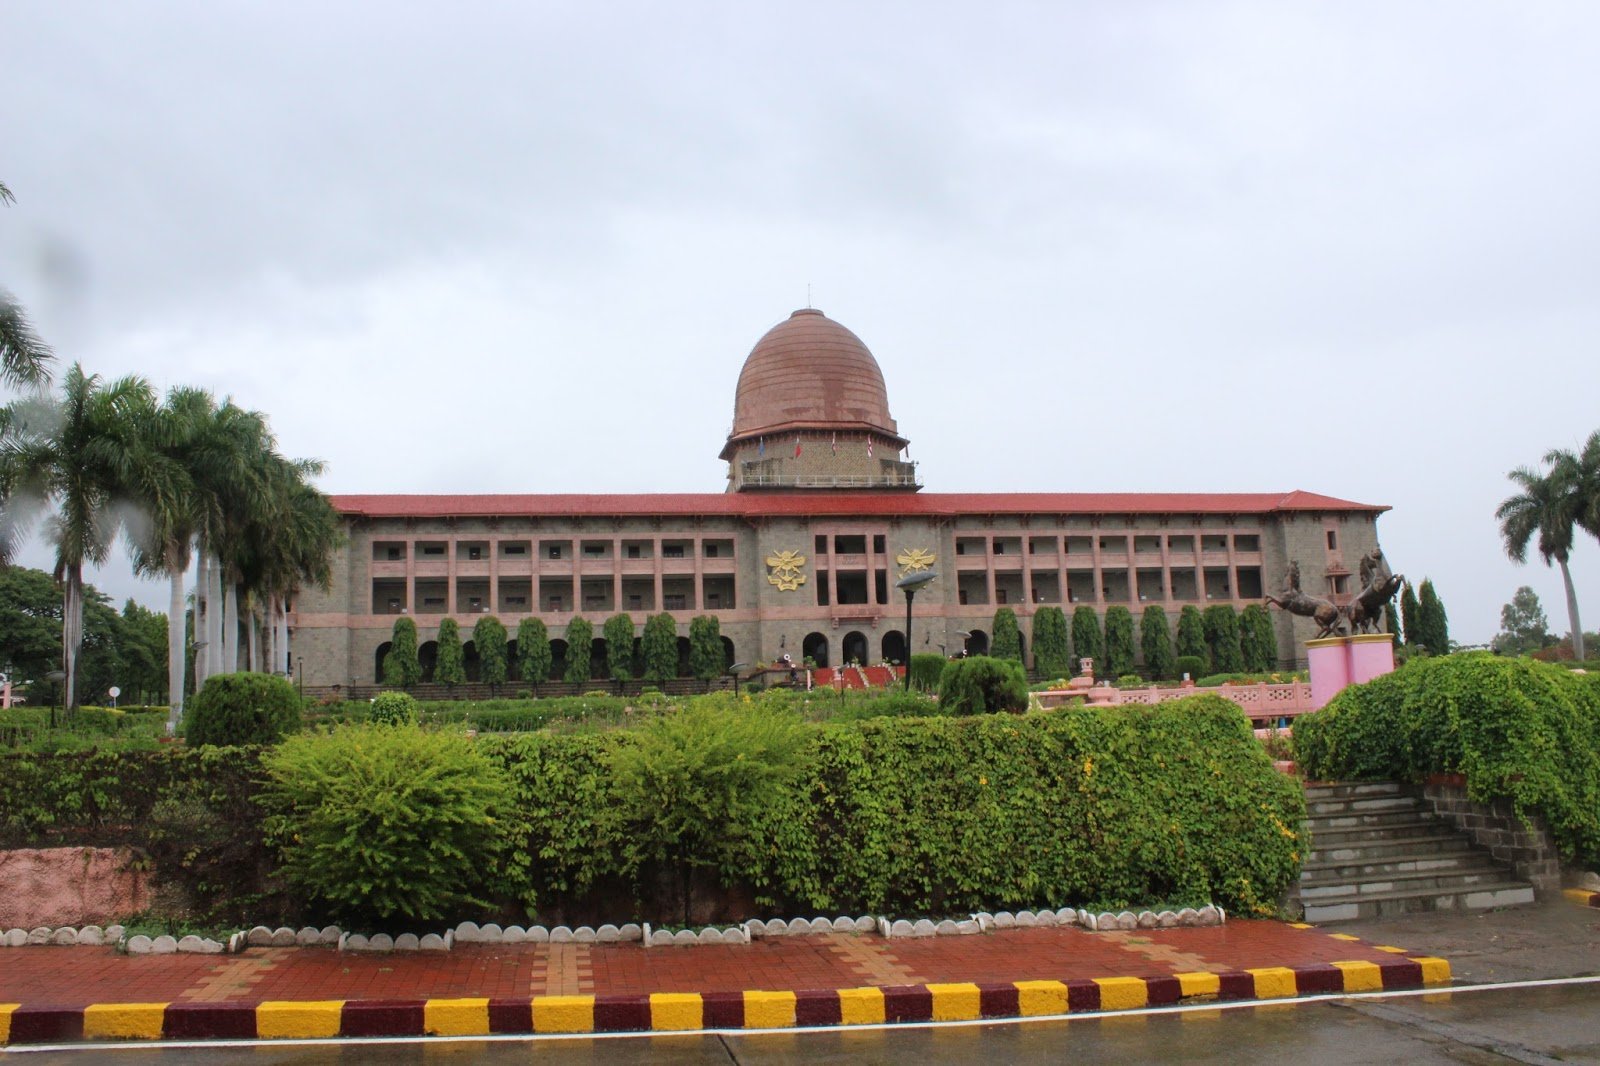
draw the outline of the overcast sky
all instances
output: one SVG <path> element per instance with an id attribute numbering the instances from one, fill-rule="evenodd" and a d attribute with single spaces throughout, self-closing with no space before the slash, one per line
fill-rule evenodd
<path id="1" fill-rule="evenodd" d="M 1378 528 L 1394 568 L 1438 585 L 1458 641 L 1487 642 L 1516 586 L 1534 586 L 1556 631 L 1568 627 L 1558 572 L 1505 560 L 1492 512 L 1511 487 L 1504 474 L 1600 427 L 1600 6 L 1589 3 L 622 4 L 92 3 L 10 0 L 0 7 L 0 176 L 18 200 L 0 213 L 0 283 L 18 295 L 63 358 L 108 376 L 140 372 L 160 388 L 196 384 L 268 413 L 286 454 L 326 459 L 328 492 L 720 492 L 737 371 L 759 335 L 810 299 L 873 349 L 928 491 L 1285 491 L 1297 488 L 1393 507 Z M 1600 545 L 1588 538 L 1572 559 L 1589 630 L 1600 624 Z M 95 579 L 106 591 L 164 605 L 164 585 L 136 582 L 119 561 Z"/>

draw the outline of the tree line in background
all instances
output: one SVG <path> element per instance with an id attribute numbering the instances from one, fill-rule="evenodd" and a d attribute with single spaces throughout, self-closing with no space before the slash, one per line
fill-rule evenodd
<path id="1" fill-rule="evenodd" d="M 81 658 L 85 642 L 85 565 L 102 565 L 119 538 L 127 541 L 137 572 L 169 578 L 167 685 L 175 719 L 182 711 L 187 643 L 185 577 L 195 559 L 200 562 L 196 586 L 195 682 L 240 669 L 287 670 L 287 604 L 302 583 L 328 584 L 332 551 L 341 538 L 339 519 L 327 498 L 309 483 L 323 464 L 281 456 L 265 416 L 195 388 L 175 387 L 163 399 L 138 375 L 106 381 L 73 363 L 52 391 L 51 354 L 12 299 L 0 292 L 0 384 L 22 389 L 23 395 L 0 408 L 0 566 L 7 565 L 21 541 L 39 520 L 55 556 L 54 580 L 61 584 L 61 660 L 65 707 L 74 709 L 80 700 Z M 0 184 L 0 202 L 9 202 L 12 194 Z"/>
<path id="2" fill-rule="evenodd" d="M 1033 615 L 1032 653 L 1035 671 L 1047 677 L 1064 677 L 1081 671 L 1083 659 L 1093 659 L 1095 675 L 1115 679 L 1133 674 L 1136 663 L 1142 662 L 1144 675 L 1156 680 L 1174 680 L 1180 672 L 1180 659 L 1198 660 L 1200 673 L 1268 672 L 1277 667 L 1277 639 L 1273 620 L 1264 606 L 1252 604 L 1239 613 L 1232 605 L 1213 605 L 1203 611 L 1192 605 L 1181 608 L 1175 638 L 1167 611 L 1157 604 L 1146 607 L 1137 623 L 1127 606 L 1110 606 L 1102 619 L 1091 606 L 1079 606 L 1069 621 L 1060 607 L 1040 607 Z M 990 655 L 996 658 L 1024 661 L 1020 623 L 1013 609 L 1002 606 L 993 617 Z"/>
<path id="3" fill-rule="evenodd" d="M 166 666 L 167 630 L 165 617 L 129 599 L 119 614 L 108 597 L 86 584 L 83 593 L 83 643 L 79 674 L 86 703 L 106 703 L 110 687 L 119 687 L 121 704 L 166 704 L 168 691 Z M 46 571 L 12 566 L 0 570 L 0 669 L 17 685 L 29 683 L 23 695 L 35 705 L 54 704 L 62 690 L 45 679 L 62 661 L 62 599 L 59 586 Z"/>
<path id="4" fill-rule="evenodd" d="M 707 681 L 723 676 L 731 667 L 717 617 L 705 615 L 692 618 L 689 628 L 687 655 L 681 662 L 676 620 L 666 611 L 647 618 L 639 637 L 632 616 L 624 612 L 607 619 L 597 640 L 592 622 L 579 616 L 568 623 L 560 655 L 544 621 L 527 617 L 518 624 L 514 661 L 509 654 L 508 630 L 496 616 L 484 615 L 475 622 L 471 637 L 476 665 L 470 678 L 459 622 L 447 616 L 439 622 L 431 682 L 450 686 L 472 681 L 493 686 L 514 680 L 535 684 L 556 680 L 579 684 L 600 679 L 623 681 L 639 679 L 656 684 L 685 675 Z M 405 689 L 425 679 L 415 620 L 404 615 L 394 622 L 389 650 L 382 660 L 381 677 L 384 684 Z"/>
<path id="5" fill-rule="evenodd" d="M 1543 456 L 1542 469 L 1520 466 L 1507 475 L 1519 491 L 1502 501 L 1496 511 L 1506 555 L 1519 564 L 1526 562 L 1529 546 L 1534 546 L 1545 564 L 1559 566 L 1566 597 L 1573 657 L 1581 661 L 1587 656 L 1576 593 L 1568 566 L 1577 531 L 1586 532 L 1600 541 L 1600 430 L 1595 430 L 1578 450 L 1552 449 Z"/>

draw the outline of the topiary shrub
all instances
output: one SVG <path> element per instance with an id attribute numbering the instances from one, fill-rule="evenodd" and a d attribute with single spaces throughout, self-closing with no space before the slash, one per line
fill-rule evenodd
<path id="1" fill-rule="evenodd" d="M 1134 664 L 1134 653 L 1133 618 L 1128 608 L 1119 605 L 1107 608 L 1104 621 L 1105 639 L 1105 662 L 1097 665 L 1097 673 L 1104 676 L 1119 677 L 1131 672 Z"/>
<path id="2" fill-rule="evenodd" d="M 418 703 L 410 694 L 396 691 L 384 691 L 374 697 L 369 707 L 368 720 L 374 724 L 397 725 L 408 725 L 416 723 L 418 716 Z"/>
<path id="3" fill-rule="evenodd" d="M 1463 773 L 1470 798 L 1484 802 L 1499 798 L 1509 799 L 1521 816 L 1542 815 L 1562 855 L 1589 869 L 1600 860 L 1600 689 L 1592 678 L 1529 660 L 1476 653 L 1413 659 L 1399 671 L 1341 691 L 1324 709 L 1294 720 L 1295 751 L 1306 775 L 1326 779 L 1395 779 L 1417 782 L 1434 773 Z"/>
<path id="4" fill-rule="evenodd" d="M 1205 673 L 1207 666 L 1206 660 L 1200 656 L 1186 655 L 1177 657 L 1175 667 L 1176 673 L 1180 678 L 1186 675 L 1192 681 L 1200 677 Z"/>
<path id="5" fill-rule="evenodd" d="M 1171 643 L 1170 628 L 1165 609 L 1158 605 L 1150 605 L 1145 608 L 1140 621 L 1141 639 L 1141 648 L 1144 658 L 1145 668 L 1154 680 L 1168 680 L 1174 675 L 1174 655 Z"/>
<path id="6" fill-rule="evenodd" d="M 301 727 L 301 702 L 293 686 L 286 679 L 268 674 L 245 672 L 211 676 L 186 707 L 185 739 L 192 746 L 219 746 L 272 744 Z"/>
<path id="7" fill-rule="evenodd" d="M 1271 671 L 1276 667 L 1278 653 L 1276 631 L 1271 617 L 1265 607 L 1259 604 L 1251 604 L 1244 609 L 1240 618 L 1240 639 L 1244 670 L 1257 673 Z"/>
<path id="8" fill-rule="evenodd" d="M 1066 677 L 1070 669 L 1070 645 L 1068 628 L 1065 616 L 1059 607 L 1050 606 L 1040 608 L 1034 616 L 1032 633 L 1035 670 L 1049 678 Z"/>
<path id="9" fill-rule="evenodd" d="M 1003 711 L 1018 712 L 1027 710 L 1029 699 L 1025 673 L 1020 662 L 980 656 L 949 661 L 942 671 L 939 687 L 939 705 L 945 713 L 953 715 L 983 714 Z"/>
<path id="10" fill-rule="evenodd" d="M 440 621 L 437 637 L 437 647 L 433 680 L 450 688 L 467 682 L 464 651 L 460 637 L 459 623 L 453 618 L 447 617 Z"/>
<path id="11" fill-rule="evenodd" d="M 1175 648 L 1180 660 L 1184 657 L 1199 657 L 1205 661 L 1201 668 L 1191 673 L 1192 678 L 1210 671 L 1210 652 L 1206 639 L 1204 625 L 1200 610 L 1192 604 L 1181 608 L 1178 621 Z"/>
<path id="12" fill-rule="evenodd" d="M 390 651 L 384 657 L 382 673 L 382 683 L 398 687 L 408 687 L 419 682 L 421 678 L 421 668 L 418 657 L 418 636 L 416 624 L 410 617 L 402 616 L 395 621 L 392 631 Z"/>
<path id="13" fill-rule="evenodd" d="M 1082 659 L 1087 658 L 1094 660 L 1096 670 L 1102 672 L 1102 635 L 1099 621 L 1093 607 L 1081 606 L 1075 609 L 1071 622 L 1072 666 L 1074 672 L 1081 672 Z"/>
<path id="14" fill-rule="evenodd" d="M 999 607 L 994 614 L 991 627 L 991 657 L 1022 662 L 1022 650 L 1020 629 L 1015 612 L 1010 607 Z"/>
<path id="15" fill-rule="evenodd" d="M 911 688 L 925 692 L 932 692 L 938 688 L 947 660 L 944 655 L 936 653 L 918 653 L 911 656 L 909 666 Z"/>
<path id="16" fill-rule="evenodd" d="M 406 726 L 365 726 L 294 736 L 262 757 L 267 840 L 280 850 L 283 874 L 335 917 L 352 922 L 441 919 L 482 903 L 477 895 L 496 866 L 503 876 L 520 864 L 524 878 L 527 862 L 504 848 L 499 821 L 509 805 L 509 784 L 501 767 L 483 755 L 463 736 Z"/>
<path id="17" fill-rule="evenodd" d="M 1202 616 L 1203 633 L 1210 653 L 1212 671 L 1224 673 L 1241 672 L 1245 669 L 1241 643 L 1238 616 L 1232 605 L 1220 604 L 1207 607 Z"/>

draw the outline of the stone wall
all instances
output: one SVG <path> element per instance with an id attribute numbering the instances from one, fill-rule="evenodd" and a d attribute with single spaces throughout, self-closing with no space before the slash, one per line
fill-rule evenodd
<path id="1" fill-rule="evenodd" d="M 1497 800 L 1490 804 L 1477 803 L 1468 798 L 1464 782 L 1455 775 L 1432 778 L 1424 787 L 1423 795 L 1436 815 L 1469 835 L 1478 846 L 1489 849 L 1496 860 L 1511 864 L 1517 877 L 1533 884 L 1538 894 L 1559 890 L 1561 877 L 1559 858 L 1547 828 L 1537 819 L 1527 823 L 1518 817 L 1509 801 Z"/>
<path id="2" fill-rule="evenodd" d="M 101 925 L 124 919 L 148 908 L 150 899 L 149 871 L 138 863 L 134 851 L 126 848 L 67 847 L 0 851 L 0 928 L 22 928 Z"/>

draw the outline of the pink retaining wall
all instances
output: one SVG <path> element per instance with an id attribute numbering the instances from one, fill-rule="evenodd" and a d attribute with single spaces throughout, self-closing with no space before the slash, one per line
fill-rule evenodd
<path id="1" fill-rule="evenodd" d="M 134 867 L 136 856 L 129 848 L 68 848 L 0 850 L 0 929 L 109 924 L 145 910 L 149 901 L 148 871 Z"/>
<path id="2" fill-rule="evenodd" d="M 1310 683 L 1297 682 L 1284 684 L 1231 685 L 1203 688 L 1188 685 L 1176 688 L 1151 687 L 1124 689 L 1107 686 L 1035 692 L 1040 706 L 1047 708 L 1058 706 L 1072 698 L 1087 697 L 1088 706 L 1150 705 L 1204 693 L 1217 695 L 1236 703 L 1252 721 L 1272 721 L 1295 716 L 1315 709 Z"/>

